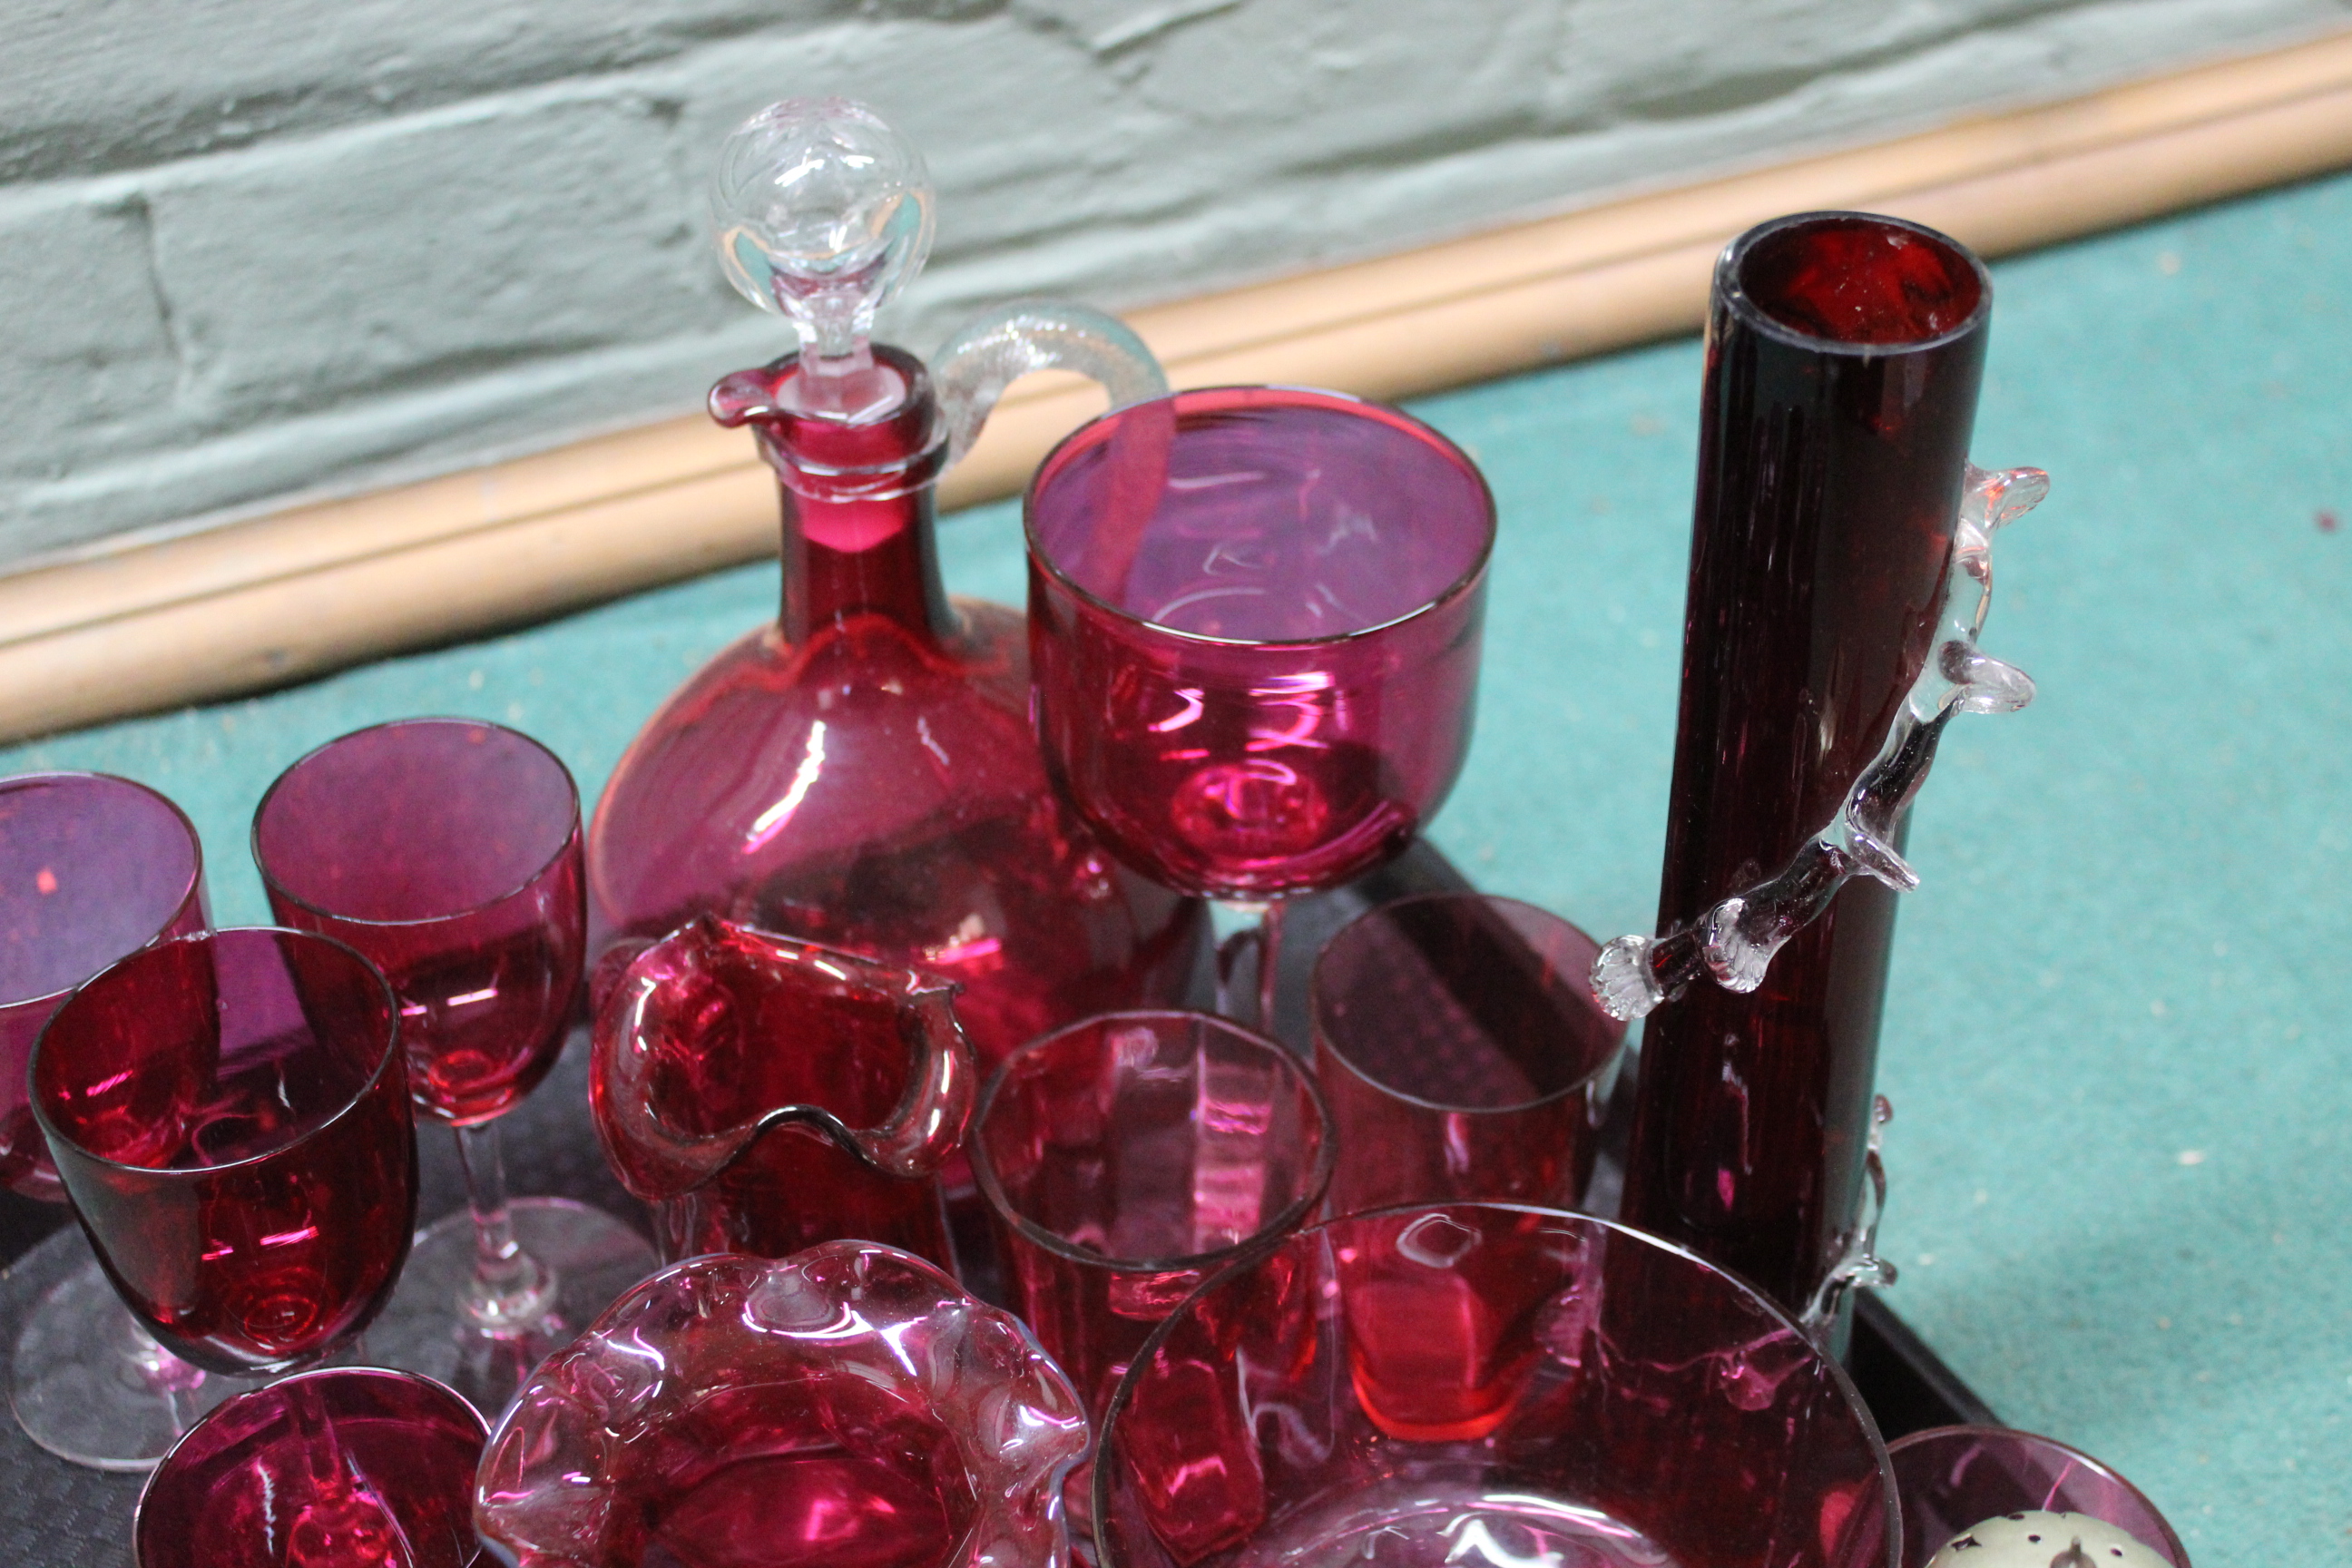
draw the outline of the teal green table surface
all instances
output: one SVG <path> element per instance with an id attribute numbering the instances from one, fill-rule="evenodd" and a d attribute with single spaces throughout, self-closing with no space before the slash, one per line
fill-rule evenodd
<path id="1" fill-rule="evenodd" d="M 2352 970 L 2343 958 L 2352 861 L 2352 207 L 2350 176 L 2291 189 L 2001 264 L 1977 460 L 2051 469 L 2053 499 L 2000 538 L 1988 649 L 2036 676 L 2042 695 L 2021 715 L 1958 721 L 1918 811 L 1911 846 L 1925 884 L 1904 909 L 1881 1054 L 1893 1194 L 1883 1237 L 1903 1274 L 1891 1301 L 2006 1418 L 2105 1457 L 2154 1496 L 2203 1565 L 2352 1563 L 2352 1089 L 2344 1068 Z M 1671 756 L 1700 368 L 1698 343 L 1685 341 L 1428 399 L 1416 407 L 1473 450 L 1492 479 L 1503 513 L 1475 754 L 1433 836 L 1484 886 L 1551 905 L 1604 937 L 1652 921 Z M 647 594 L 509 637 L 381 663 L 270 696 L 120 724 L 0 752 L 0 771 L 91 766 L 150 781 L 183 802 L 205 835 L 217 916 L 226 923 L 266 915 L 245 847 L 249 812 L 278 768 L 332 734 L 395 714 L 460 711 L 517 723 L 556 747 L 592 795 L 653 705 L 719 646 L 772 611 L 777 573 L 765 565 Z M 953 588 L 1017 603 L 1024 589 L 1017 511 L 1002 504 L 948 521 L 942 546 Z"/>

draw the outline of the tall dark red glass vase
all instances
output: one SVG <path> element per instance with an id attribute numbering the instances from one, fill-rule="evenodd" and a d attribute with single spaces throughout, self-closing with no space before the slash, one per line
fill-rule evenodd
<path id="1" fill-rule="evenodd" d="M 941 585 L 933 537 L 934 482 L 947 452 L 945 426 L 929 372 L 908 353 L 878 344 L 859 385 L 865 406 L 835 407 L 802 387 L 799 355 L 725 378 L 711 394 L 715 418 L 751 427 L 781 480 L 784 566 L 782 617 L 723 651 L 656 713 L 620 763 L 597 810 L 588 845 L 594 943 L 603 953 L 635 952 L 700 913 L 917 967 L 961 984 L 957 1011 L 984 1067 L 1034 1036 L 1092 1012 L 1175 998 L 1188 978 L 1200 910 L 1119 867 L 1050 790 L 1030 725 L 1027 648 L 1021 617 L 991 604 L 950 604 Z"/>
<path id="2" fill-rule="evenodd" d="M 1979 261 L 1958 243 L 1920 226 L 1865 214 L 1827 213 L 1782 217 L 1742 235 L 1717 264 L 1709 321 L 1679 717 L 1659 917 L 1663 931 L 1778 868 L 1833 817 L 1856 777 L 1875 753 L 1932 646 L 1988 339 L 1991 286 Z M 1743 1273 L 1791 1310 L 1805 1310 L 1859 1226 L 1876 1045 L 1896 896 L 1876 881 L 1855 878 L 1816 922 L 1791 940 L 1752 994 L 1699 983 L 1648 1019 L 1624 1212 L 1630 1221 Z"/>

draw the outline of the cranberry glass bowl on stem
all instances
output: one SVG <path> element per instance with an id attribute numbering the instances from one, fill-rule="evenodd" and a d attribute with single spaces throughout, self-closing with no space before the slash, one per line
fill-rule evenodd
<path id="1" fill-rule="evenodd" d="M 1031 657 L 1035 674 L 1037 729 L 1055 784 L 1122 859 L 1166 886 L 1269 912 L 1286 896 L 1339 886 L 1401 854 L 1454 785 L 1473 727 L 1486 567 L 1496 529 L 1493 499 L 1472 460 L 1441 435 L 1402 412 L 1328 392 L 1243 385 L 1182 392 L 1115 410 L 1069 436 L 1043 463 L 1027 492 Z M 1260 992 L 1268 992 L 1275 964 L 1260 953 Z"/>

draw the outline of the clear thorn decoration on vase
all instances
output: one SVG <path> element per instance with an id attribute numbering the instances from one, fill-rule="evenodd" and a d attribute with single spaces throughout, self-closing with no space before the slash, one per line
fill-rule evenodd
<path id="1" fill-rule="evenodd" d="M 1780 869 L 1654 937 L 1631 933 L 1610 941 L 1592 967 L 1593 994 L 1614 1017 L 1628 1021 L 1644 1016 L 1703 977 L 1735 994 L 1758 990 L 1780 948 L 1824 911 L 1849 879 L 1865 874 L 1897 893 L 1916 889 L 1920 879 L 1895 847 L 1902 818 L 1927 776 L 1945 727 L 1957 713 L 2008 713 L 2026 707 L 2035 691 L 2026 673 L 1982 652 L 1977 645 L 1991 602 L 1991 534 L 2046 499 L 2050 479 L 2041 469 L 1985 470 L 1970 465 L 1967 470 L 1936 643 L 1873 760 L 1857 779 L 1839 812 Z"/>

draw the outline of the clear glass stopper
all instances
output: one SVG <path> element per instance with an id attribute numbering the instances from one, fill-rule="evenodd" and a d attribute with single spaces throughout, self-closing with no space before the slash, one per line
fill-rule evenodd
<path id="1" fill-rule="evenodd" d="M 730 136 L 721 150 L 712 201 L 722 265 L 734 286 L 759 307 L 790 317 L 801 334 L 803 381 L 835 384 L 844 403 L 857 402 L 853 387 L 875 371 L 868 345 L 876 313 L 919 271 L 933 238 L 934 194 L 921 154 L 869 108 L 847 99 L 782 100 L 754 114 Z"/>

